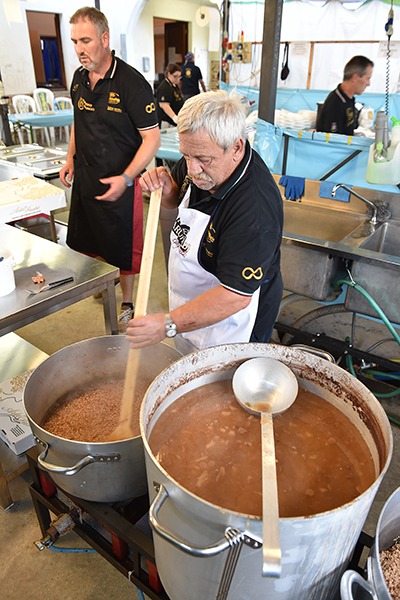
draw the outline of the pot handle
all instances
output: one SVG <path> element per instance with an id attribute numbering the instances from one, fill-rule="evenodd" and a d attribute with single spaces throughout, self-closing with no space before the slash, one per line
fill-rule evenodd
<path id="1" fill-rule="evenodd" d="M 168 530 L 159 522 L 158 517 L 159 511 L 169 496 L 168 492 L 165 487 L 161 484 L 154 483 L 157 494 L 152 503 L 149 510 L 149 521 L 152 528 L 158 535 L 180 550 L 192 556 L 201 557 L 208 557 L 213 556 L 229 548 L 232 544 L 232 531 L 235 532 L 236 540 L 243 540 L 244 543 L 256 549 L 260 548 L 262 544 L 239 531 L 235 529 L 228 527 L 225 533 L 226 537 L 222 538 L 214 544 L 208 547 L 191 546 L 183 540 Z"/>
<path id="2" fill-rule="evenodd" d="M 308 353 L 313 354 L 319 357 L 327 360 L 330 362 L 335 363 L 335 359 L 334 358 L 329 352 L 310 346 L 300 344 L 296 344 L 289 347 L 303 350 Z"/>
<path id="3" fill-rule="evenodd" d="M 343 575 L 341 580 L 340 589 L 341 600 L 355 600 L 352 592 L 353 584 L 357 584 L 370 594 L 374 600 L 379 600 L 376 594 L 374 588 L 369 581 L 365 580 L 360 574 L 355 571 L 351 570 L 347 570 Z"/>
<path id="4" fill-rule="evenodd" d="M 72 476 L 88 465 L 94 462 L 108 462 L 120 460 L 120 455 L 116 453 L 110 455 L 96 456 L 88 455 L 81 459 L 74 465 L 69 467 L 65 467 L 52 464 L 45 461 L 49 448 L 48 444 L 36 438 L 39 443 L 45 446 L 44 451 L 39 455 L 37 460 L 40 467 L 48 472 L 63 475 Z"/>

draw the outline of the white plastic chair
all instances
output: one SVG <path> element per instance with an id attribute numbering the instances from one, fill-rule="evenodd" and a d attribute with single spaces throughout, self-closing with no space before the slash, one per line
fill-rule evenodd
<path id="1" fill-rule="evenodd" d="M 57 96 L 55 98 L 55 102 L 57 109 L 57 110 L 61 110 L 72 109 L 73 107 L 71 99 L 69 97 Z M 69 127 L 65 126 L 64 128 L 66 137 L 66 140 L 69 144 L 70 136 Z M 60 128 L 60 132 L 62 132 L 61 131 L 61 127 Z M 60 133 L 60 138 L 62 134 Z"/>
<path id="2" fill-rule="evenodd" d="M 54 111 L 54 107 L 55 103 L 54 99 L 54 95 L 52 91 L 46 88 L 36 88 L 33 92 L 33 97 L 35 101 L 36 105 L 36 110 L 39 112 L 50 112 Z M 52 146 L 55 146 L 55 131 L 54 127 L 50 127 L 46 129 L 48 129 L 50 133 L 51 143 Z"/>
<path id="3" fill-rule="evenodd" d="M 12 102 L 15 113 L 19 114 L 24 113 L 32 112 L 36 112 L 36 105 L 35 100 L 31 96 L 25 95 L 16 95 L 12 97 Z M 36 134 L 37 130 L 43 130 L 45 135 L 48 146 L 50 146 L 50 141 L 49 134 L 47 128 L 41 127 L 31 127 L 34 142 L 37 143 L 37 138 Z M 19 129 L 17 132 L 20 143 L 22 144 L 24 143 L 22 133 L 23 129 Z M 28 135 L 28 142 L 31 142 L 31 140 Z M 26 129 L 27 133 L 29 128 Z"/>

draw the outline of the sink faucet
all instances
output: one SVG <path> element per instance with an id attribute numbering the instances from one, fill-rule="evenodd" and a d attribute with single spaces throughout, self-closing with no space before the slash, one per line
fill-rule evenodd
<path id="1" fill-rule="evenodd" d="M 378 212 L 381 208 L 386 210 L 388 204 L 383 202 L 384 206 L 380 207 L 372 201 L 363 197 L 353 190 L 348 187 L 344 184 L 336 184 L 332 190 L 331 195 L 334 199 L 336 192 L 340 187 L 344 189 L 358 198 L 371 207 L 373 211 L 373 215 L 371 221 L 372 225 L 376 225 L 379 221 L 378 216 Z M 384 219 L 387 220 L 391 216 L 389 212 L 384 210 Z"/>

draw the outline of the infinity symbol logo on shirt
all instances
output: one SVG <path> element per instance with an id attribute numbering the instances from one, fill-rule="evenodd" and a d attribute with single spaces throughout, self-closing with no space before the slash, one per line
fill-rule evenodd
<path id="1" fill-rule="evenodd" d="M 243 278 L 247 280 L 254 278 L 257 280 L 261 279 L 263 277 L 263 273 L 261 267 L 258 267 L 255 271 L 252 267 L 247 267 L 243 269 L 242 274 Z"/>
<path id="2" fill-rule="evenodd" d="M 147 113 L 151 113 L 156 110 L 154 102 L 152 102 L 152 103 L 146 106 L 145 109 Z"/>

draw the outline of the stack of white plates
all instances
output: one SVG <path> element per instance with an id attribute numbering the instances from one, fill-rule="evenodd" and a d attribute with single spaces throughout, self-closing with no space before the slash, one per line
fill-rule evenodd
<path id="1" fill-rule="evenodd" d="M 283 109 L 275 110 L 275 125 L 278 125 L 286 129 L 302 130 L 315 128 L 316 124 L 316 118 L 317 114 L 316 111 L 306 110 L 301 110 L 296 113 L 291 112 Z"/>
<path id="2" fill-rule="evenodd" d="M 303 128 L 308 129 L 314 129 L 316 126 L 317 112 L 312 110 L 300 110 L 297 114 L 301 114 L 304 120 L 305 127 Z"/>

